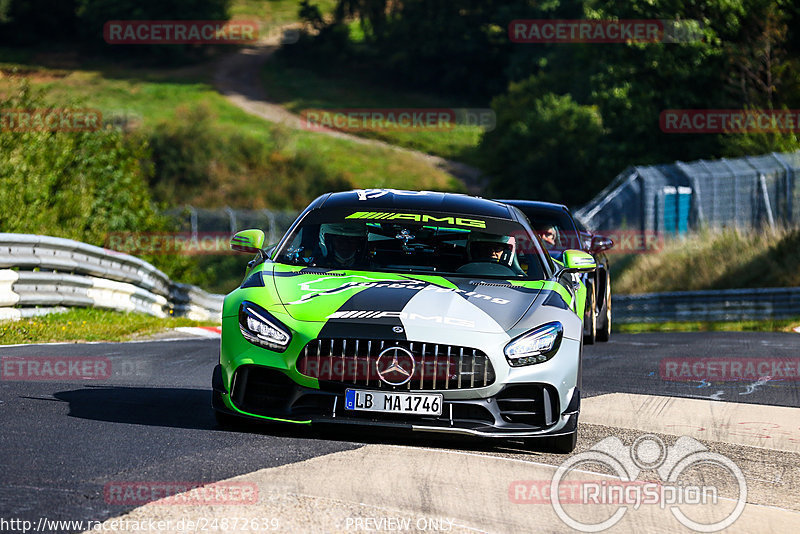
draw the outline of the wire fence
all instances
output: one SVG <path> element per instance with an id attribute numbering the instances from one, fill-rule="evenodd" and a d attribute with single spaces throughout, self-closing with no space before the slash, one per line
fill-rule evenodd
<path id="1" fill-rule="evenodd" d="M 678 161 L 673 164 L 630 167 L 616 177 L 614 181 L 576 214 L 588 227 L 595 229 L 630 229 L 676 235 L 703 228 L 736 228 L 746 230 L 780 226 L 792 226 L 800 224 L 800 192 L 795 179 L 800 169 L 800 151 L 792 153 L 774 153 L 758 156 L 710 161 L 701 160 L 687 163 Z"/>
<path id="2" fill-rule="evenodd" d="M 168 210 L 164 213 L 178 224 L 178 231 L 191 233 L 195 240 L 200 233 L 211 233 L 228 232 L 232 234 L 245 229 L 261 229 L 265 232 L 268 245 L 276 243 L 296 218 L 299 213 L 290 211 L 256 210 L 232 209 L 234 208 L 210 209 L 196 208 L 188 205 L 182 208 Z"/>
<path id="3" fill-rule="evenodd" d="M 800 225 L 800 190 L 796 178 L 800 171 L 800 151 L 792 153 L 774 153 L 758 156 L 710 161 L 702 160 L 659 165 L 629 167 L 615 178 L 612 183 L 575 214 L 587 227 L 598 230 L 631 230 L 662 235 L 678 235 L 702 228 L 735 228 L 746 230 L 768 227 Z M 176 222 L 179 230 L 196 236 L 203 232 L 234 232 L 256 227 L 265 231 L 268 244 L 277 242 L 298 215 L 295 211 L 251 210 L 227 208 L 207 209 L 188 206 L 164 212 Z"/>

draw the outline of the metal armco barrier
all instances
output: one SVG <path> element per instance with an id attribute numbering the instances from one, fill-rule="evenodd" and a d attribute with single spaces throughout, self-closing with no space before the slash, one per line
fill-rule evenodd
<path id="1" fill-rule="evenodd" d="M 37 314 L 54 306 L 67 307 L 94 307 L 124 311 L 136 311 L 159 317 L 182 316 L 197 320 L 219 319 L 221 315 L 223 295 L 209 294 L 197 287 L 173 282 L 164 273 L 145 261 L 135 257 L 72 240 L 39 235 L 0 233 L 0 319 L 26 317 Z"/>
<path id="2" fill-rule="evenodd" d="M 612 321 L 618 324 L 643 322 L 652 323 L 675 321 L 725 321 L 791 318 L 800 317 L 800 288 L 765 288 L 763 289 L 741 289 L 656 293 L 636 295 L 614 295 L 612 299 Z"/>

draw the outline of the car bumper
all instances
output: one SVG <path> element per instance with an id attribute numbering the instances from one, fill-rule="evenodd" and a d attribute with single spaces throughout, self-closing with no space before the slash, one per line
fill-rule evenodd
<path id="1" fill-rule="evenodd" d="M 348 387 L 343 384 L 321 383 L 319 389 L 310 388 L 296 383 L 282 370 L 256 365 L 248 365 L 237 368 L 230 393 L 223 383 L 221 365 L 215 368 L 213 382 L 213 408 L 218 411 L 256 421 L 274 421 L 298 424 L 336 424 L 407 429 L 413 431 L 457 434 L 499 438 L 515 438 L 562 435 L 576 431 L 580 405 L 580 393 L 577 387 L 571 389 L 566 396 L 551 384 L 532 382 L 504 384 L 498 392 L 488 397 L 472 398 L 443 398 L 442 416 L 366 412 L 345 409 L 345 391 Z M 437 393 L 426 391 L 419 393 Z"/>

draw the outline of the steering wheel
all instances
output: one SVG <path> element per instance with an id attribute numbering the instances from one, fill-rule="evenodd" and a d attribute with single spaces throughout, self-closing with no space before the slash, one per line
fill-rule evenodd
<path id="1" fill-rule="evenodd" d="M 477 275 L 508 276 L 516 277 L 520 275 L 509 267 L 491 260 L 477 260 L 463 265 L 456 270 L 457 273 L 466 274 Z"/>

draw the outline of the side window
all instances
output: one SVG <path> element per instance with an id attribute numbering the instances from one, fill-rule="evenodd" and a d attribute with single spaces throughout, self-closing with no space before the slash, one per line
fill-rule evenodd
<path id="1" fill-rule="evenodd" d="M 542 256 L 540 250 L 535 242 L 526 234 L 521 232 L 515 234 L 513 237 L 516 243 L 516 261 L 519 266 L 526 274 L 528 278 L 535 279 L 544 279 L 547 277 L 544 266 L 542 263 Z"/>

